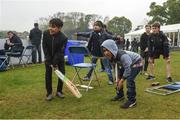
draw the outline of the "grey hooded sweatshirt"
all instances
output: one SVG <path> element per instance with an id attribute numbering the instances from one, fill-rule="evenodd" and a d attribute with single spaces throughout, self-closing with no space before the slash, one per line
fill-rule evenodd
<path id="1" fill-rule="evenodd" d="M 140 60 L 141 60 L 141 56 L 138 54 L 134 52 L 121 50 L 118 50 L 118 48 L 114 40 L 109 39 L 105 41 L 104 41 L 101 46 L 109 50 L 113 55 L 113 61 L 114 61 L 124 68 L 123 79 L 126 79 L 129 75 L 130 77 L 131 71 L 131 67 L 135 64 Z"/>

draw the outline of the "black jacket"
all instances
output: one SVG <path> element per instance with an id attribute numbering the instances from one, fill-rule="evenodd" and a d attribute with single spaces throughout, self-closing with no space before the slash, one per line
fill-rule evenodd
<path id="1" fill-rule="evenodd" d="M 101 44 L 106 40 L 109 39 L 113 39 L 112 35 L 111 35 L 104 31 L 98 32 L 92 31 L 94 32 L 78 32 L 77 35 L 79 36 L 88 37 L 89 39 L 88 45 L 87 47 L 93 56 L 102 57 L 103 57 L 103 53 L 101 48 Z"/>
<path id="2" fill-rule="evenodd" d="M 148 48 L 150 56 L 151 57 L 154 55 L 152 54 L 159 53 L 160 53 L 164 55 L 169 54 L 169 42 L 165 34 L 164 34 L 161 30 L 159 34 L 151 34 L 150 37 L 148 45 Z"/>
<path id="3" fill-rule="evenodd" d="M 5 50 L 9 50 L 14 52 L 18 52 L 23 50 L 23 44 L 21 40 L 18 36 L 14 34 L 12 38 L 10 39 L 9 39 L 11 43 L 15 44 L 11 46 L 8 44 L 7 45 L 7 41 L 4 45 Z"/>
<path id="4" fill-rule="evenodd" d="M 14 46 L 20 46 L 21 47 L 23 45 L 21 40 L 18 36 L 14 34 L 14 35 L 10 40 L 10 42 L 14 44 Z"/>
<path id="5" fill-rule="evenodd" d="M 59 32 L 56 34 L 52 36 L 52 34 L 51 36 L 48 30 L 44 32 L 43 35 L 43 49 L 45 57 L 45 62 L 50 65 L 52 64 L 53 65 L 57 65 L 59 63 L 64 62 L 64 52 L 66 47 L 67 41 L 68 38 L 61 32 Z"/>
<path id="6" fill-rule="evenodd" d="M 42 31 L 38 28 L 33 28 L 30 32 L 30 33 L 29 37 L 31 42 L 33 45 L 36 44 L 40 44 L 41 43 Z"/>
<path id="7" fill-rule="evenodd" d="M 140 40 L 140 49 L 143 51 L 148 47 L 148 43 L 150 35 L 146 35 L 148 34 L 145 32 L 141 35 Z"/>

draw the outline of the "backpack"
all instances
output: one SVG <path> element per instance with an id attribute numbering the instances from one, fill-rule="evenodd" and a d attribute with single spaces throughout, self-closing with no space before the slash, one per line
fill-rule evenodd
<path id="1" fill-rule="evenodd" d="M 4 45 L 4 49 L 7 50 L 9 50 L 10 47 L 9 46 L 7 43 L 7 41 Z"/>
<path id="2" fill-rule="evenodd" d="M 2 59 L 0 59 L 0 72 L 5 71 L 7 70 L 7 66 L 6 62 L 4 63 L 3 62 L 5 61 Z M 2 63 L 3 63 L 3 64 L 2 64 Z"/>

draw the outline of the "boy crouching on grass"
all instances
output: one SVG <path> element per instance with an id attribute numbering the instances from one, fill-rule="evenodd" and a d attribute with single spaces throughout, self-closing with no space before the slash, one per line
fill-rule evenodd
<path id="1" fill-rule="evenodd" d="M 110 61 L 114 62 L 116 65 L 116 63 L 122 67 L 118 70 L 117 91 L 117 95 L 111 100 L 114 101 L 120 100 L 124 99 L 123 84 L 123 83 L 126 79 L 127 92 L 127 95 L 128 101 L 124 103 L 121 107 L 122 108 L 128 108 L 132 107 L 136 105 L 136 92 L 135 87 L 136 89 L 135 83 L 135 79 L 138 74 L 140 71 L 142 67 L 142 59 L 140 55 L 136 53 L 128 51 L 118 50 L 118 48 L 116 44 L 113 40 L 109 39 L 109 40 L 104 41 L 101 46 L 102 46 L 103 50 L 104 56 L 110 59 Z"/>

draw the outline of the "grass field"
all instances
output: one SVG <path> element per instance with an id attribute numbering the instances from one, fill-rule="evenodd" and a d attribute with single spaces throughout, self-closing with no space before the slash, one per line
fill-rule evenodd
<path id="1" fill-rule="evenodd" d="M 24 68 L 20 67 L 3 72 L 0 73 L 0 119 L 31 119 L 35 118 L 60 119 L 66 118 L 71 119 L 88 119 L 92 118 L 107 119 L 131 119 L 135 118 L 142 119 L 160 119 L 158 118 L 165 119 L 180 119 L 180 92 L 167 96 L 161 96 L 145 92 L 144 93 L 145 88 L 150 87 L 152 81 L 147 81 L 145 76 L 139 74 L 136 80 L 137 94 L 137 106 L 133 108 L 124 110 L 119 107 L 126 101 L 112 102 L 110 100 L 115 94 L 115 87 L 107 84 L 107 77 L 105 73 L 98 73 L 98 77 L 101 82 L 101 87 L 98 87 L 97 83 L 93 81 L 92 85 L 96 88 L 87 92 L 83 90 L 79 91 L 83 94 L 83 97 L 79 99 L 75 98 L 68 90 L 64 85 L 65 99 L 60 99 L 56 97 L 51 102 L 45 101 L 45 97 L 46 91 L 45 92 L 44 72 L 45 72 L 43 64 L 38 64 L 36 65 L 30 65 Z M 180 81 L 180 52 L 172 52 L 171 55 L 172 76 L 175 81 Z M 155 71 L 156 81 L 160 82 L 161 85 L 166 84 L 165 63 L 162 58 L 156 61 L 156 67 Z M 66 75 L 68 78 L 72 78 L 75 71 L 71 66 L 66 66 Z M 55 74 L 53 75 L 53 85 L 54 95 L 56 91 L 57 81 Z M 83 71 L 82 75 L 83 77 L 87 71 Z M 97 71 L 101 65 L 98 65 Z"/>

